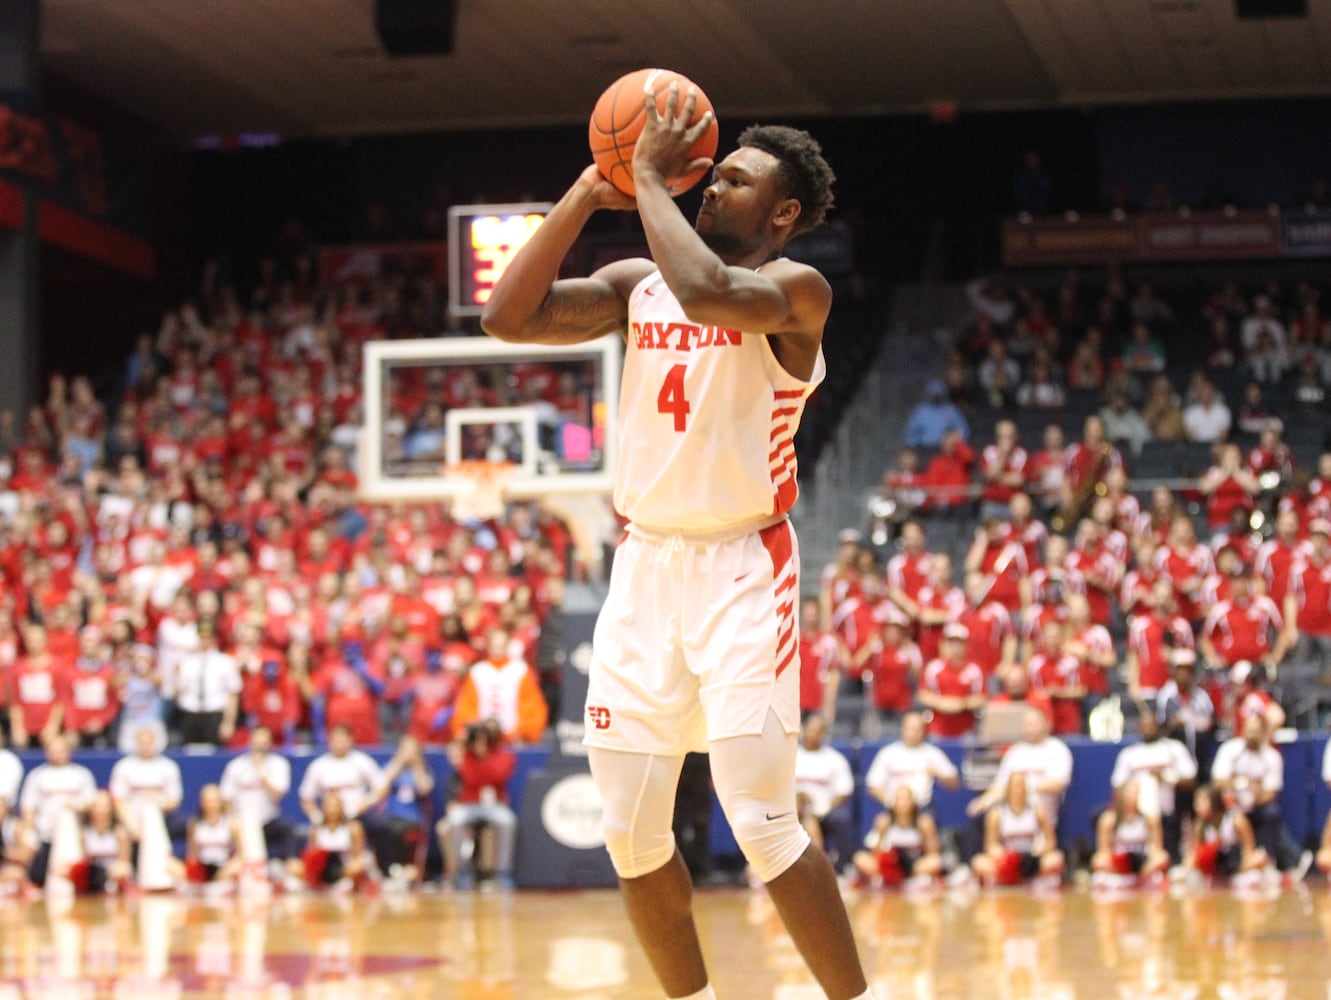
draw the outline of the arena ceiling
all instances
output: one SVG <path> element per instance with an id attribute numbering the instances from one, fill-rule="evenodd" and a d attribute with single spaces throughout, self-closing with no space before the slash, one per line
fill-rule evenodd
<path id="1" fill-rule="evenodd" d="M 596 96 L 619 73 L 645 65 L 667 66 L 690 75 L 706 88 L 722 115 L 811 117 L 923 111 L 938 101 L 955 102 L 961 111 L 1170 100 L 1331 94 L 1331 3 L 1313 0 L 1307 20 L 1238 21 L 1234 0 L 456 0 L 455 50 L 449 56 L 390 59 L 382 54 L 373 27 L 373 0 L 43 0 L 43 61 L 53 72 L 186 138 L 209 134 L 266 131 L 309 136 L 565 124 L 584 121 Z"/>

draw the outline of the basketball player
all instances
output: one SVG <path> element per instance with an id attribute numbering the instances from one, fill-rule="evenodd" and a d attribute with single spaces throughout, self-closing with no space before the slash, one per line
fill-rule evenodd
<path id="1" fill-rule="evenodd" d="M 738 841 L 818 982 L 831 1000 L 870 997 L 832 868 L 797 821 L 793 776 L 799 720 L 797 643 L 798 547 L 786 516 L 797 495 L 793 439 L 806 399 L 825 375 L 820 343 L 832 292 L 820 273 L 779 255 L 789 239 L 819 224 L 832 200 L 832 173 L 809 135 L 782 126 L 746 129 L 736 151 L 714 167 L 696 223 L 691 227 L 670 196 L 666 181 L 708 162 L 691 162 L 687 150 L 711 119 L 687 126 L 695 99 L 672 86 L 664 115 L 646 98 L 647 119 L 633 155 L 637 205 L 653 258 L 616 261 L 584 279 L 556 280 L 559 265 L 596 209 L 636 207 L 589 166 L 567 192 L 498 282 L 481 321 L 487 332 L 503 341 L 570 345 L 620 331 L 626 338 L 614 505 L 631 525 L 614 561 L 609 594 L 597 624 L 587 706 L 590 767 L 604 799 L 606 837 L 634 929 L 668 998 L 714 998 L 692 916 L 690 875 L 671 835 L 672 805 L 686 751 L 709 750 L 715 787 Z"/>

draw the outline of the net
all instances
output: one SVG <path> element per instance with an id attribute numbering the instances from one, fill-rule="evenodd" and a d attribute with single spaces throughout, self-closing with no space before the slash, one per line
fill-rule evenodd
<path id="1" fill-rule="evenodd" d="M 444 466 L 444 476 L 456 484 L 452 507 L 453 516 L 461 521 L 488 520 L 502 516 L 505 509 L 506 487 L 518 469 L 514 463 L 479 460 L 467 460 Z"/>

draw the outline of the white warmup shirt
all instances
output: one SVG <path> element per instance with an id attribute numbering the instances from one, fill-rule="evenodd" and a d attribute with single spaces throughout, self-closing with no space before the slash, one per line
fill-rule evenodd
<path id="1" fill-rule="evenodd" d="M 629 296 L 627 342 L 620 398 L 620 427 L 613 505 L 633 523 L 665 532 L 708 532 L 731 528 L 785 514 L 797 498 L 794 438 L 807 398 L 826 375 L 821 351 L 809 382 L 787 373 L 774 355 L 765 331 L 742 332 L 690 321 L 658 271 L 640 281 Z"/>
<path id="2" fill-rule="evenodd" d="M 175 761 L 160 755 L 145 759 L 137 755 L 123 757 L 113 766 L 108 783 L 108 789 L 113 799 L 125 809 L 127 822 L 136 835 L 141 828 L 141 811 L 146 803 L 153 802 L 165 813 L 179 806 L 183 794 L 180 768 Z"/>
<path id="3" fill-rule="evenodd" d="M 325 794 L 333 792 L 338 795 L 349 818 L 357 817 L 383 783 L 383 771 L 375 761 L 362 751 L 353 749 L 341 758 L 327 752 L 311 762 L 302 779 L 298 793 L 300 800 L 312 800 L 317 808 Z"/>
<path id="4" fill-rule="evenodd" d="M 844 755 L 831 746 L 825 745 L 815 751 L 800 746 L 797 751 L 795 767 L 795 786 L 797 794 L 803 794 L 808 797 L 813 814 L 821 819 L 831 811 L 837 799 L 851 795 L 854 790 L 854 779 L 849 763 Z"/>
<path id="5" fill-rule="evenodd" d="M 876 754 L 865 777 L 866 787 L 875 792 L 884 803 L 891 805 L 900 786 L 904 784 L 910 788 L 917 807 L 924 808 L 931 804 L 935 779 L 939 777 L 958 777 L 958 769 L 940 748 L 926 742 L 913 747 L 899 740 L 882 747 Z"/>
<path id="6" fill-rule="evenodd" d="M 1257 793 L 1264 791 L 1280 792 L 1283 788 L 1283 758 L 1278 750 L 1269 744 L 1264 744 L 1255 751 L 1248 748 L 1242 737 L 1235 737 L 1224 742 L 1218 749 L 1212 765 L 1212 779 L 1232 782 L 1236 804 L 1245 813 L 1255 808 Z"/>
<path id="7" fill-rule="evenodd" d="M 44 763 L 29 773 L 23 785 L 19 801 L 20 812 L 26 814 L 31 811 L 34 817 L 34 824 L 39 840 L 48 844 L 52 839 L 61 810 L 69 807 L 81 812 L 90 806 L 97 790 L 96 782 L 91 772 L 84 766 L 72 763 L 59 767 Z"/>
<path id="8" fill-rule="evenodd" d="M 1124 747 L 1117 756 L 1111 776 L 1111 786 L 1115 789 L 1121 788 L 1131 780 L 1137 780 L 1140 790 L 1140 808 L 1145 815 L 1172 816 L 1175 809 L 1175 788 L 1178 783 L 1197 777 L 1197 764 L 1188 750 L 1179 740 L 1160 738 L 1151 742 L 1140 742 Z M 1153 798 L 1158 805 L 1158 811 L 1147 808 Z"/>
<path id="9" fill-rule="evenodd" d="M 246 809 L 254 809 L 262 824 L 266 824 L 279 815 L 280 796 L 289 791 L 291 780 L 290 763 L 283 757 L 269 752 L 257 760 L 253 754 L 247 753 L 230 761 L 223 770 L 219 785 L 221 797 L 237 817 L 244 815 Z M 274 801 L 265 787 L 265 781 L 279 792 L 279 801 Z"/>

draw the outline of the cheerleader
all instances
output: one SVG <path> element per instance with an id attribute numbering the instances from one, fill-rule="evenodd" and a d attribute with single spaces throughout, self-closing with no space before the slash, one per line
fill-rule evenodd
<path id="1" fill-rule="evenodd" d="M 1255 881 L 1261 878 L 1270 865 L 1270 860 L 1265 850 L 1257 846 L 1251 823 L 1237 806 L 1226 804 L 1221 794 L 1213 786 L 1205 785 L 1195 790 L 1193 803 L 1194 819 L 1190 848 L 1185 859 L 1186 869 L 1208 879 L 1223 878 L 1241 882 Z"/>
<path id="2" fill-rule="evenodd" d="M 78 894 L 110 894 L 129 884 L 132 875 L 131 840 L 128 830 L 117 818 L 112 799 L 108 791 L 102 790 L 96 793 L 81 826 L 83 860 L 54 872 L 70 880 Z"/>
<path id="3" fill-rule="evenodd" d="M 985 821 L 985 848 L 972 859 L 971 867 L 984 885 L 1015 886 L 1038 879 L 1041 886 L 1058 884 L 1064 867 L 1064 855 L 1057 847 L 1051 821 L 1041 806 L 1030 801 L 1025 776 L 1017 772 L 1009 778 L 1003 800 L 988 810 Z"/>
<path id="4" fill-rule="evenodd" d="M 335 891 L 345 892 L 367 882 L 370 873 L 363 827 L 358 820 L 347 818 L 340 797 L 333 791 L 323 797 L 321 812 L 316 823 L 311 829 L 307 847 L 300 858 L 291 860 L 288 865 L 290 874 L 311 888 L 332 887 Z"/>
<path id="5" fill-rule="evenodd" d="M 186 855 L 184 870 L 185 881 L 194 886 L 215 885 L 223 889 L 232 888 L 242 865 L 237 849 L 239 835 L 235 819 L 227 812 L 217 784 L 207 784 L 200 790 L 198 813 L 188 822 Z"/>
<path id="6" fill-rule="evenodd" d="M 1104 884 L 1117 884 L 1120 879 L 1144 882 L 1167 871 L 1170 859 L 1163 847 L 1163 834 L 1159 818 L 1145 816 L 1139 808 L 1139 786 L 1135 780 L 1126 783 L 1117 791 L 1115 805 L 1102 813 L 1097 822 L 1097 849 L 1091 860 L 1092 879 Z"/>
<path id="7" fill-rule="evenodd" d="M 897 789 L 891 811 L 880 813 L 866 839 L 866 849 L 855 853 L 853 863 L 861 881 L 875 888 L 900 886 L 925 887 L 932 885 L 941 873 L 942 863 L 936 824 L 930 815 L 921 813 L 908 786 L 902 785 Z"/>

